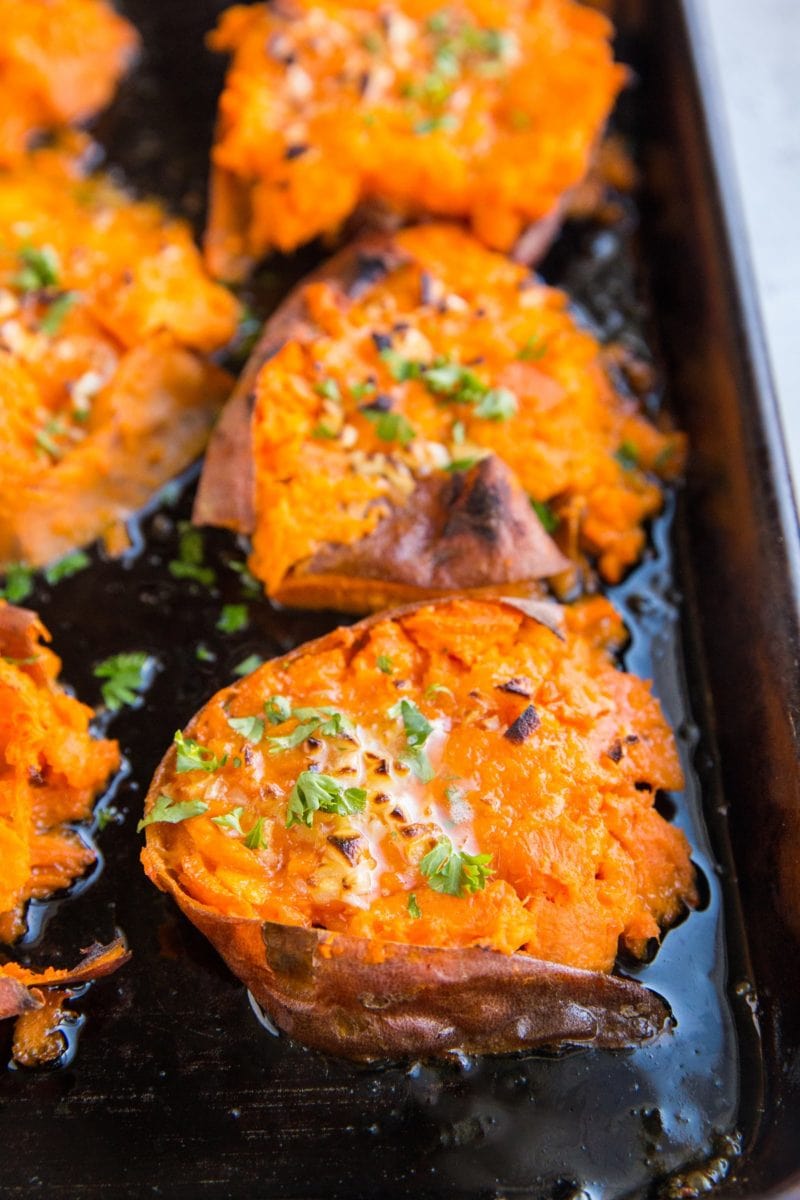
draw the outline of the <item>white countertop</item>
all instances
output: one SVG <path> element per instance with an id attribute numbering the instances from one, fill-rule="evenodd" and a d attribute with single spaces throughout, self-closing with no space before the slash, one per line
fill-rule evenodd
<path id="1" fill-rule="evenodd" d="M 767 344 L 793 477 L 796 499 L 800 498 L 800 0 L 692 0 L 708 30 L 737 175 Z"/>

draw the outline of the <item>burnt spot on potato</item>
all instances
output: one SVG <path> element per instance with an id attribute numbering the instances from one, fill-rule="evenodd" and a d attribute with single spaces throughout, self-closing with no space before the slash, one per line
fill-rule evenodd
<path id="1" fill-rule="evenodd" d="M 506 739 L 515 744 L 522 744 L 540 727 L 540 719 L 534 705 L 528 705 L 517 718 L 506 730 L 503 735 Z"/>

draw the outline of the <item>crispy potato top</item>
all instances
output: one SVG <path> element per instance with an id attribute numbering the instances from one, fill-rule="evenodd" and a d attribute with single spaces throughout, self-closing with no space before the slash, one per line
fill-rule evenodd
<path id="1" fill-rule="evenodd" d="M 404 230 L 392 239 L 395 267 L 387 272 L 379 260 L 362 257 L 359 277 L 347 296 L 335 274 L 305 287 L 294 331 L 262 368 L 255 385 L 256 405 L 252 428 L 256 498 L 252 569 L 274 592 L 287 572 L 331 543 L 351 544 L 370 533 L 389 511 L 406 500 L 420 478 L 467 467 L 485 453 L 495 454 L 511 468 L 564 550 L 574 561 L 586 553 L 596 558 L 603 578 L 614 582 L 638 559 L 644 545 L 643 523 L 663 502 L 658 476 L 670 477 L 681 469 L 685 444 L 681 435 L 661 433 L 641 415 L 637 402 L 617 389 L 596 339 L 574 323 L 565 294 L 536 282 L 524 268 L 492 252 L 455 226 L 425 225 Z"/>
<path id="2" fill-rule="evenodd" d="M 42 643 L 49 635 L 34 614 L 0 603 L 0 866 L 0 942 L 11 942 L 24 931 L 24 906 L 31 897 L 41 898 L 72 883 L 94 859 L 94 854 L 67 825 L 88 818 L 97 795 L 120 762 L 117 742 L 93 738 L 88 730 L 93 711 L 63 691 L 56 682 L 61 660 Z"/>
<path id="3" fill-rule="evenodd" d="M 231 294 L 208 279 L 187 225 L 168 218 L 159 204 L 132 200 L 103 175 L 88 176 L 70 155 L 42 149 L 0 175 L 0 565 L 20 558 L 38 564 L 105 531 L 109 523 L 143 503 L 153 489 L 200 453 L 214 416 L 229 387 L 228 377 L 198 356 L 224 345 L 235 329 L 238 308 Z"/>
<path id="4" fill-rule="evenodd" d="M 109 103 L 119 78 L 136 52 L 138 41 L 137 31 L 104 0 L 4 0 L 2 12 L 2 38 L 0 42 L 0 91 L 4 100 L 0 109 L 0 163 L 10 163 L 23 154 L 32 133 L 85 119 Z"/>
<path id="5" fill-rule="evenodd" d="M 236 6 L 225 13 L 210 45 L 234 56 L 220 104 L 207 249 L 213 272 L 235 278 L 273 247 L 287 252 L 320 234 L 334 232 L 361 201 L 377 202 L 405 215 L 423 212 L 468 218 L 477 234 L 494 248 L 509 249 L 529 223 L 551 213 L 563 195 L 586 175 L 592 153 L 627 72 L 613 62 L 608 19 L 571 0 L 442 0 L 362 0 L 352 5 L 330 0 L 285 0 L 279 5 Z"/>
<path id="6" fill-rule="evenodd" d="M 674 739 L 646 682 L 617 670 L 609 650 L 625 638 L 620 620 L 605 599 L 584 602 L 563 612 L 563 636 L 522 610 L 527 602 L 455 599 L 372 618 L 268 664 L 210 700 L 163 762 L 148 804 L 145 866 L 157 877 L 162 865 L 185 893 L 224 918 L 261 919 L 339 931 L 374 939 L 451 947 L 484 946 L 508 953 L 522 949 L 539 958 L 605 972 L 614 964 L 619 940 L 635 955 L 695 897 L 686 838 L 655 811 L 654 793 L 683 786 Z"/>

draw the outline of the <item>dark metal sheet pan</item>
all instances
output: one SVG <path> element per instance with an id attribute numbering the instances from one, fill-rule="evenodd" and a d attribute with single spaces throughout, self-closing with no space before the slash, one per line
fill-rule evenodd
<path id="1" fill-rule="evenodd" d="M 650 1049 L 616 1055 L 585 1052 L 360 1069 L 305 1050 L 260 1028 L 242 987 L 140 872 L 134 826 L 148 779 L 169 738 L 247 654 L 277 654 L 336 623 L 335 615 L 288 613 L 252 600 L 250 628 L 231 637 L 214 630 L 222 603 L 240 599 L 240 579 L 229 564 L 243 553 L 226 534 L 208 535 L 207 557 L 218 573 L 214 592 L 172 579 L 167 569 L 194 483 L 142 519 L 131 556 L 113 564 L 96 555 L 91 570 L 34 596 L 64 658 L 66 679 L 88 700 L 99 698 L 91 664 L 121 649 L 148 649 L 160 665 L 142 706 L 111 721 L 131 765 L 109 802 L 124 815 L 97 836 L 106 866 L 61 903 L 35 907 L 27 953 L 71 955 L 76 947 L 123 927 L 135 952 L 132 964 L 76 1003 L 86 1018 L 76 1058 L 56 1072 L 0 1074 L 0 1196 L 98 1200 L 102 1197 L 525 1197 L 531 1200 L 686 1195 L 717 1178 L 719 1196 L 800 1195 L 800 800 L 798 796 L 798 557 L 791 494 L 751 292 L 693 9 L 674 0 L 620 4 L 621 56 L 636 65 L 641 83 L 625 106 L 642 139 L 646 187 L 640 232 L 630 216 L 610 231 L 581 226 L 568 232 L 545 266 L 548 278 L 570 287 L 606 335 L 660 342 L 671 402 L 694 447 L 687 489 L 655 525 L 648 560 L 612 595 L 632 626 L 626 665 L 652 677 L 678 733 L 689 784 L 677 807 L 707 886 L 705 906 L 669 935 L 654 962 L 636 972 L 671 1001 L 678 1023 L 674 1037 Z M 218 0 L 130 0 L 125 7 L 145 33 L 148 56 L 98 130 L 130 178 L 197 216 L 220 67 L 202 49 L 199 35 L 223 6 Z M 283 290 L 314 253 L 267 281 Z M 639 297 L 643 263 L 655 322 Z M 214 651 L 214 661 L 197 661 L 200 642 Z"/>

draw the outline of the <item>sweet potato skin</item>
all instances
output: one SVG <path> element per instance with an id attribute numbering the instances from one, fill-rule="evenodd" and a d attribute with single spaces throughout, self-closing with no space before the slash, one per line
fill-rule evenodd
<path id="1" fill-rule="evenodd" d="M 457 949 L 381 941 L 340 932 L 282 924 L 219 911 L 188 893 L 169 867 L 159 823 L 149 826 L 142 861 L 149 879 L 174 899 L 186 916 L 208 938 L 276 1024 L 292 1037 L 326 1052 L 361 1061 L 447 1054 L 452 1051 L 503 1053 L 544 1046 L 575 1045 L 610 1048 L 643 1044 L 662 1033 L 670 1021 L 667 1003 L 637 983 L 601 972 L 563 966 L 522 953 L 506 954 L 482 948 Z M 561 610 L 552 603 L 502 598 L 500 604 L 521 612 L 563 639 L 565 635 Z M 144 807 L 147 813 L 175 776 L 176 750 L 172 746 L 157 769 Z M 346 632 L 359 645 L 366 631 L 385 620 L 416 613 L 429 605 L 412 604 L 393 613 L 374 615 Z M 340 630 L 283 656 L 284 665 L 317 654 L 322 662 Z M 185 730 L 189 737 L 198 734 L 197 717 Z"/>

